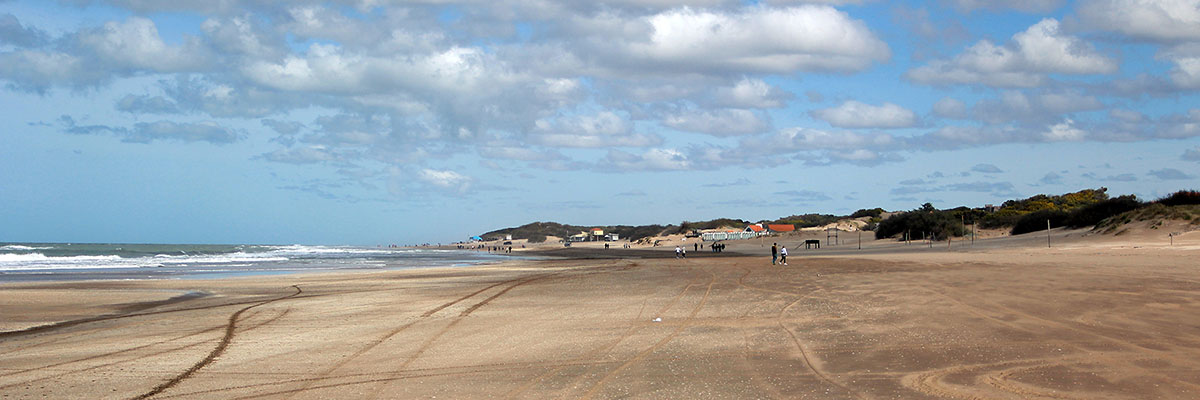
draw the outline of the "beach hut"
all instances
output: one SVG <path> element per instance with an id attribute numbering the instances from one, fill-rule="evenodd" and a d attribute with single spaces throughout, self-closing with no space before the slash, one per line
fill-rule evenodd
<path id="1" fill-rule="evenodd" d="M 746 227 L 745 232 L 749 232 L 757 235 L 766 234 L 766 229 L 760 224 L 753 224 Z"/>

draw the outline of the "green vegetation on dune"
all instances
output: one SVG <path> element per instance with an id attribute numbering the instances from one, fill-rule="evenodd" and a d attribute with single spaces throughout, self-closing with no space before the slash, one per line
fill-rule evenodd
<path id="1" fill-rule="evenodd" d="M 1018 225 L 1020 219 L 1026 215 L 1038 212 L 1048 215 L 1058 212 L 1068 212 L 1077 208 L 1102 201 L 1108 199 L 1107 188 L 1102 187 L 1098 189 L 1088 189 L 1066 194 L 1053 196 L 1041 194 L 1024 199 L 1005 201 L 996 212 L 989 214 L 980 220 L 980 227 L 991 228 L 1012 227 Z"/>
<path id="2" fill-rule="evenodd" d="M 1159 220 L 1152 228 L 1156 228 L 1163 220 L 1172 220 L 1189 221 L 1190 225 L 1200 225 L 1200 204 L 1182 204 L 1170 206 L 1159 202 L 1155 202 L 1140 208 L 1122 213 L 1108 218 L 1096 224 L 1096 230 L 1102 233 L 1117 233 L 1124 225 L 1136 222 Z"/>
<path id="3" fill-rule="evenodd" d="M 920 240 L 928 238 L 940 240 L 953 236 L 962 236 L 965 232 L 964 225 L 965 213 L 971 211 L 965 207 L 947 210 L 937 210 L 931 203 L 925 203 L 922 207 L 911 211 L 898 213 L 881 221 L 875 231 L 875 235 L 877 239 L 892 237 L 902 239 L 906 237 L 911 240 Z"/>
<path id="4" fill-rule="evenodd" d="M 822 214 L 808 213 L 810 214 L 796 215 L 781 218 L 774 221 L 765 222 L 769 224 L 790 224 L 800 228 L 805 228 L 829 225 L 847 217 L 828 214 Z"/>
<path id="5" fill-rule="evenodd" d="M 685 221 L 681 222 L 676 233 L 681 233 L 685 234 L 694 230 L 698 230 L 715 229 L 725 227 L 735 227 L 739 229 L 743 228 L 750 222 L 739 219 L 723 218 L 719 218 L 714 220 L 693 222 Z"/>
<path id="6" fill-rule="evenodd" d="M 930 238 L 940 240 L 966 234 L 966 225 L 976 223 L 983 228 L 1010 228 L 1013 235 L 1044 230 L 1049 222 L 1051 227 L 1081 228 L 1094 226 L 1099 230 L 1110 233 L 1127 223 L 1157 218 L 1190 221 L 1194 225 L 1200 225 L 1200 191 L 1182 190 L 1152 202 L 1143 202 L 1132 194 L 1109 198 L 1106 187 L 1057 195 L 1036 195 L 1028 198 L 1005 201 L 995 212 L 981 208 L 958 207 L 939 211 L 930 202 L 910 211 L 896 213 L 885 219 L 881 217 L 887 212 L 881 208 L 861 209 L 848 216 L 810 213 L 793 215 L 770 221 L 759 221 L 765 224 L 790 224 L 800 228 L 823 226 L 846 219 L 868 218 L 867 230 L 874 230 L 876 238 L 908 238 L 914 240 Z M 648 237 L 727 227 L 740 229 L 751 222 L 732 218 L 720 218 L 707 221 L 683 221 L 679 225 L 605 226 L 578 226 L 547 222 L 539 222 L 489 232 L 479 236 L 492 241 L 510 235 L 515 239 L 529 239 L 532 243 L 544 242 L 549 235 L 563 238 L 596 228 L 620 235 L 622 240 L 634 241 Z"/>
<path id="7" fill-rule="evenodd" d="M 563 224 L 552 222 L 534 222 L 523 226 L 501 229 L 485 233 L 479 236 L 487 240 L 498 240 L 503 238 L 507 235 L 511 235 L 513 239 L 527 239 L 533 243 L 544 242 L 548 236 L 553 236 L 564 238 L 597 228 L 601 229 L 608 233 L 617 233 L 625 240 L 635 240 L 647 237 L 659 235 L 665 231 L 671 230 L 674 226 L 653 225 L 635 226 L 620 225 L 612 226 L 579 226 Z"/>

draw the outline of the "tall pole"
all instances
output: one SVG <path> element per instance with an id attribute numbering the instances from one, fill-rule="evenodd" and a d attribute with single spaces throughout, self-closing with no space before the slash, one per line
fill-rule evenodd
<path id="1" fill-rule="evenodd" d="M 1049 219 L 1047 221 L 1047 244 L 1049 249 L 1051 246 L 1050 239 L 1051 239 L 1050 235 L 1051 223 Z"/>
<path id="2" fill-rule="evenodd" d="M 861 227 L 858 231 L 858 249 L 861 250 L 861 231 L 862 233 Z"/>

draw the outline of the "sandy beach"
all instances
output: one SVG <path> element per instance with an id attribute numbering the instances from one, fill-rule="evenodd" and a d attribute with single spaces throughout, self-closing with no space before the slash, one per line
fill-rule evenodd
<path id="1" fill-rule="evenodd" d="M 800 236 L 782 238 L 791 250 L 788 267 L 773 266 L 761 241 L 731 242 L 726 253 L 689 252 L 687 259 L 674 259 L 673 245 L 632 250 L 580 247 L 540 252 L 560 258 L 485 266 L 388 272 L 278 275 L 216 280 L 163 280 L 17 283 L 0 286 L 0 398 L 239 398 L 599 398 L 1032 399 L 1189 399 L 1200 395 L 1200 236 L 1194 232 L 1175 238 L 1172 247 L 1155 235 L 1121 238 L 1088 236 L 1085 231 L 1055 231 L 1055 247 L 1047 248 L 1045 235 L 1001 238 L 971 244 L 868 242 L 861 251 L 853 241 L 816 251 L 792 248 Z"/>

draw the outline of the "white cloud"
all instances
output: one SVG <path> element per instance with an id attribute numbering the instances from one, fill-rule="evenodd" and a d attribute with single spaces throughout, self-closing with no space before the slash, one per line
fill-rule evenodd
<path id="1" fill-rule="evenodd" d="M 169 121 L 159 121 L 151 123 L 136 123 L 134 128 L 123 140 L 128 142 L 145 143 L 157 140 L 177 140 L 187 142 L 207 142 L 215 144 L 225 144 L 234 142 L 240 139 L 243 135 L 239 132 L 231 129 L 225 128 L 214 122 L 184 123 Z"/>
<path id="2" fill-rule="evenodd" d="M 1195 89 L 1200 88 L 1200 42 L 1194 42 L 1171 47 L 1160 52 L 1156 58 L 1168 60 L 1173 63 L 1174 67 L 1168 72 L 1172 83 L 1178 88 L 1185 89 Z"/>
<path id="3" fill-rule="evenodd" d="M 792 99 L 792 95 L 778 88 L 774 87 L 759 79 L 743 78 L 731 87 L 722 87 L 716 91 L 713 102 L 730 108 L 757 108 L 761 109 L 772 108 L 780 108 L 786 106 L 786 101 Z"/>
<path id="4" fill-rule="evenodd" d="M 1061 120 L 1063 114 L 1104 109 L 1104 104 L 1094 97 L 1082 95 L 1071 91 L 1034 91 L 1030 93 L 1023 91 L 1007 90 L 1001 92 L 998 99 L 984 99 L 975 104 L 970 113 L 975 120 L 991 123 L 1002 123 L 1016 121 L 1035 123 L 1046 123 Z"/>
<path id="5" fill-rule="evenodd" d="M 640 154 L 636 154 L 615 150 L 610 150 L 605 159 L 597 166 L 599 170 L 610 171 L 614 170 L 627 171 L 655 171 L 688 170 L 693 168 L 693 164 L 684 153 L 676 149 L 654 148 Z"/>
<path id="6" fill-rule="evenodd" d="M 903 128 L 915 126 L 917 122 L 916 115 L 912 111 L 892 103 L 886 103 L 876 106 L 850 100 L 837 107 L 826 109 L 816 110 L 811 113 L 814 117 L 828 122 L 835 127 L 844 128 Z"/>
<path id="7" fill-rule="evenodd" d="M 932 109 L 935 115 L 946 118 L 962 119 L 967 116 L 967 106 L 962 102 L 956 99 L 947 97 L 941 99 L 933 105 Z"/>
<path id="8" fill-rule="evenodd" d="M 542 119 L 535 122 L 534 127 L 528 138 L 534 143 L 555 147 L 596 148 L 605 147 L 646 147 L 661 144 L 662 138 L 655 135 L 638 134 L 633 131 L 633 125 L 623 117 L 611 111 L 603 111 L 590 115 L 581 115 L 565 116 L 552 119 Z"/>
<path id="9" fill-rule="evenodd" d="M 709 111 L 690 110 L 665 117 L 663 121 L 664 125 L 681 130 L 702 133 L 720 137 L 759 133 L 768 130 L 770 126 L 763 116 L 749 110 L 739 109 L 722 109 Z"/>
<path id="10" fill-rule="evenodd" d="M 23 26 L 19 20 L 12 14 L 0 14 L 0 45 L 9 44 L 24 47 L 30 47 L 39 45 L 47 41 L 48 37 L 46 33 L 40 30 L 34 28 Z"/>
<path id="11" fill-rule="evenodd" d="M 1181 157 L 1182 160 L 1200 162 L 1200 147 L 1196 147 L 1189 149 L 1185 150 Z"/>
<path id="12" fill-rule="evenodd" d="M 977 164 L 971 168 L 971 171 L 983 173 L 1000 173 L 1005 172 L 998 167 L 992 164 Z"/>
<path id="13" fill-rule="evenodd" d="M 890 151 L 895 149 L 902 144 L 893 136 L 879 133 L 859 133 L 848 131 L 828 131 L 799 127 L 781 130 L 765 136 L 748 137 L 741 142 L 741 148 L 749 154 L 779 154 L 802 151 L 836 150 L 845 152 L 866 149 Z"/>
<path id="14" fill-rule="evenodd" d="M 496 144 L 490 144 L 479 149 L 480 155 L 487 158 L 526 161 L 551 161 L 565 159 L 562 154 L 552 151 L 540 151 L 526 147 L 515 147 L 510 145 Z"/>
<path id="15" fill-rule="evenodd" d="M 79 57 L 70 54 L 52 51 L 24 50 L 0 53 L 0 78 L 7 80 L 15 87 L 27 90 L 43 91 L 57 85 L 65 85 L 74 87 L 95 85 L 102 82 L 107 82 L 111 77 L 105 70 L 85 68 L 89 64 Z"/>
<path id="16" fill-rule="evenodd" d="M 1080 141 L 1085 139 L 1088 133 L 1074 126 L 1074 121 L 1068 119 L 1063 122 L 1050 126 L 1048 131 L 1043 134 L 1044 138 L 1048 141 L 1054 142 L 1063 141 Z"/>
<path id="17" fill-rule="evenodd" d="M 1079 18 L 1092 29 L 1117 32 L 1138 39 L 1154 41 L 1171 41 L 1200 40 L 1200 9 L 1195 0 L 1083 0 L 1078 7 Z"/>
<path id="18" fill-rule="evenodd" d="M 1059 185 L 1063 184 L 1062 176 L 1054 172 L 1050 172 L 1045 175 L 1038 181 L 1042 184 L 1047 185 Z"/>
<path id="19" fill-rule="evenodd" d="M 419 180 L 442 190 L 456 192 L 461 194 L 469 190 L 473 182 L 472 178 L 465 176 L 454 171 L 447 170 L 423 169 L 416 175 Z"/>
<path id="20" fill-rule="evenodd" d="M 319 146 L 307 146 L 295 148 L 286 148 L 277 150 L 263 154 L 259 157 L 268 161 L 293 164 L 313 164 L 340 160 L 341 157 L 333 153 L 326 147 L 317 145 Z"/>
<path id="21" fill-rule="evenodd" d="M 270 32 L 269 28 L 256 25 L 254 19 L 243 17 L 236 17 L 228 19 L 211 18 L 200 24 L 208 40 L 214 48 L 225 54 L 246 56 L 255 59 L 276 59 L 283 58 L 288 52 L 285 42 L 278 34 Z"/>
<path id="22" fill-rule="evenodd" d="M 1195 178 L 1195 177 L 1177 169 L 1171 168 L 1162 168 L 1164 169 L 1153 170 L 1147 173 L 1149 175 L 1157 178 L 1160 180 L 1189 180 Z"/>
<path id="23" fill-rule="evenodd" d="M 181 46 L 169 46 L 161 38 L 154 22 L 148 19 L 139 17 L 132 17 L 123 23 L 109 22 L 99 29 L 85 32 L 79 35 L 78 40 L 81 45 L 89 48 L 101 59 L 117 68 L 127 68 L 160 72 L 196 71 L 206 68 L 209 59 L 207 50 L 196 39 L 188 40 Z"/>
<path id="24" fill-rule="evenodd" d="M 653 74 L 668 66 L 673 73 L 690 72 L 754 72 L 787 73 L 802 71 L 855 71 L 864 69 L 872 63 L 889 59 L 890 51 L 885 43 L 876 37 L 862 21 L 852 19 L 845 13 L 828 6 L 803 5 L 789 8 L 747 7 L 735 12 L 712 11 L 685 7 L 666 11 L 631 22 L 614 15 L 603 15 L 594 19 L 577 23 L 580 27 L 589 28 L 593 44 L 600 54 L 609 53 L 600 61 L 618 69 L 637 68 Z M 625 43 L 615 55 L 611 51 L 614 43 Z"/>
<path id="25" fill-rule="evenodd" d="M 1095 51 L 1091 45 L 1079 38 L 1063 34 L 1060 30 L 1058 21 L 1054 19 L 1045 19 L 1026 30 L 1014 35 L 1011 42 L 1002 46 L 998 46 L 985 39 L 969 47 L 961 54 L 949 60 L 936 60 L 926 65 L 912 69 L 906 75 L 909 79 L 926 84 L 979 84 L 1003 87 L 1036 87 L 1045 83 L 1046 75 L 1051 73 L 1072 74 L 1105 74 L 1115 72 L 1118 66 L 1115 61 Z"/>

